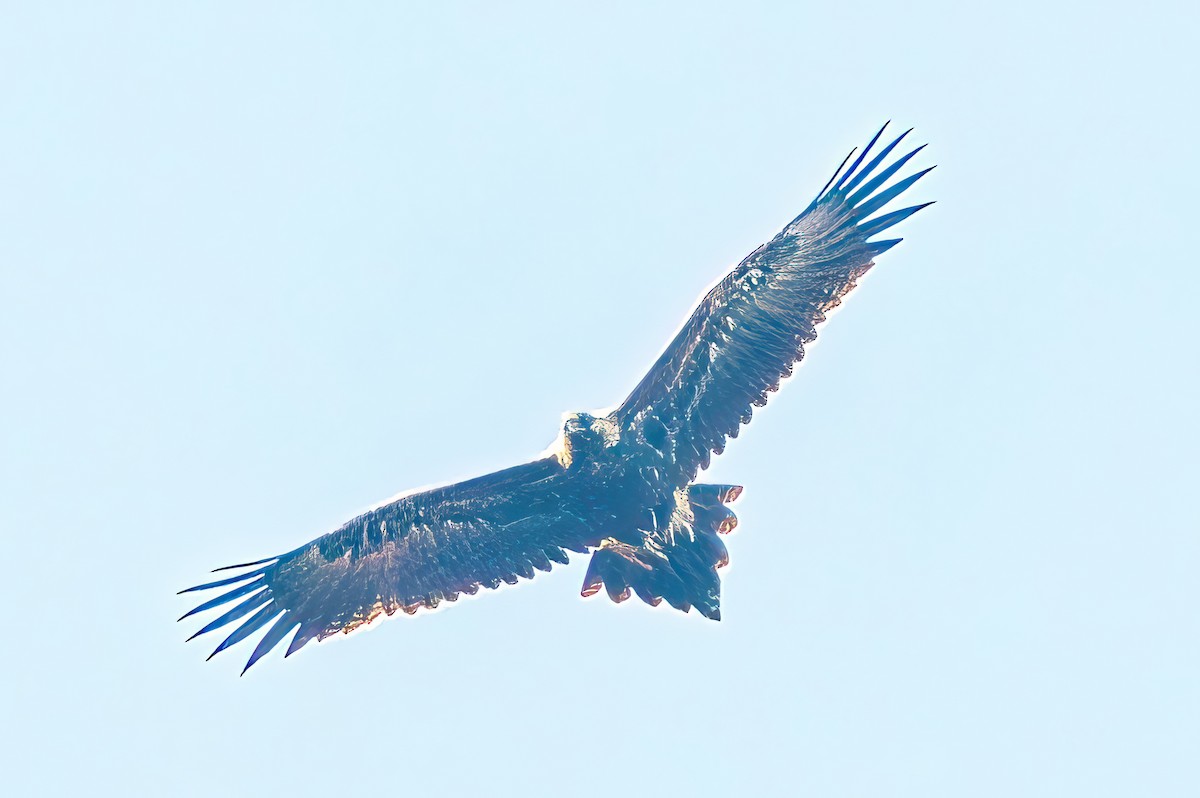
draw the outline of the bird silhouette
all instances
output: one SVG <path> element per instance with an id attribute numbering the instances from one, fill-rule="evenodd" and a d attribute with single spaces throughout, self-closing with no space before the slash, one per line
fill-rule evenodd
<path id="1" fill-rule="evenodd" d="M 526 578 L 568 562 L 567 551 L 591 554 L 581 593 L 586 597 L 604 589 L 615 603 L 632 596 L 720 620 L 720 581 L 717 570 L 729 562 L 721 536 L 738 524 L 728 505 L 741 493 L 741 486 L 695 483 L 697 475 L 793 372 L 820 325 L 873 265 L 873 260 L 902 239 L 870 240 L 932 202 L 875 215 L 934 167 L 885 185 L 923 146 L 882 165 L 911 130 L 898 136 L 867 160 L 886 128 L 886 123 L 847 169 L 852 150 L 808 207 L 767 243 L 754 250 L 708 292 L 644 378 L 615 410 L 604 415 L 568 414 L 557 443 L 546 457 L 464 482 L 400 496 L 285 554 L 221 569 L 238 573 L 181 592 L 227 589 L 179 620 L 241 600 L 188 639 L 240 622 L 209 658 L 265 628 L 242 673 L 294 631 L 286 657 L 313 640 L 351 631 L 398 610 L 408 614 Z"/>

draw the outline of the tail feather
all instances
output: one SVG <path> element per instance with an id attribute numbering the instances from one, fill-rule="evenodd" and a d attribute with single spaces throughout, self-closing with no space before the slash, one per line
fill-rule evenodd
<path id="1" fill-rule="evenodd" d="M 702 616 L 720 621 L 720 580 L 716 570 L 729 563 L 728 551 L 718 535 L 732 531 L 737 525 L 736 515 L 724 504 L 736 499 L 743 489 L 739 486 L 721 485 L 693 485 L 688 488 L 685 502 L 680 503 L 667 524 L 661 529 L 650 532 L 642 543 L 637 545 L 609 538 L 593 553 L 581 592 L 584 597 L 596 594 L 603 587 L 613 602 L 623 602 L 633 594 L 655 607 L 664 600 L 674 608 L 687 613 L 693 606 Z"/>

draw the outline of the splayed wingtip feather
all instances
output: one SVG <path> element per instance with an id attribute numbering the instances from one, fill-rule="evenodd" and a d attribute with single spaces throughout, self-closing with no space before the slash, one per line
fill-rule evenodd
<path id="1" fill-rule="evenodd" d="M 266 587 L 266 582 L 256 578 L 255 580 L 220 595 L 194 608 L 179 618 L 180 621 L 186 618 L 235 600 L 243 596 Z"/>
<path id="2" fill-rule="evenodd" d="M 908 218 L 917 212 L 935 203 L 935 201 L 929 202 L 904 208 L 862 223 L 858 226 L 863 235 L 867 237 L 877 234 Z"/>
<path id="3" fill-rule="evenodd" d="M 913 185 L 920 179 L 934 169 L 935 165 L 914 174 L 900 181 L 874 196 L 868 198 L 855 208 L 861 217 L 866 217 L 879 210 Z"/>
<path id="4" fill-rule="evenodd" d="M 833 188 L 833 191 L 838 191 L 847 180 L 855 174 L 855 172 L 877 142 L 889 124 L 891 120 L 887 120 L 862 151 L 851 167 L 843 174 L 841 178 Z"/>
<path id="5" fill-rule="evenodd" d="M 245 563 L 226 566 L 219 568 L 213 569 L 212 573 L 246 567 L 250 567 L 260 565 L 279 559 L 277 556 L 275 557 L 270 557 L 257 561 Z"/>
<path id="6" fill-rule="evenodd" d="M 922 144 L 899 158 L 884 169 L 877 175 L 847 198 L 847 203 L 852 206 L 857 205 L 872 194 L 911 159 L 925 148 L 928 144 Z"/>
<path id="7" fill-rule="evenodd" d="M 857 185 L 864 179 L 873 173 L 878 166 L 907 135 L 912 132 L 913 128 L 909 128 L 890 143 L 872 159 L 872 161 L 865 167 L 840 190 L 844 193 L 848 193 L 854 190 Z"/>

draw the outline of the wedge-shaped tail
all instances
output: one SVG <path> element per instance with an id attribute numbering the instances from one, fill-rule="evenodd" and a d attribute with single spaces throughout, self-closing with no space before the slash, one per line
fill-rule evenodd
<path id="1" fill-rule="evenodd" d="M 581 592 L 584 597 L 596 594 L 603 587 L 613 602 L 622 602 L 634 594 L 654 607 L 665 601 L 674 608 L 686 612 L 693 607 L 702 615 L 713 620 L 720 620 L 720 579 L 716 571 L 729 563 L 727 550 L 719 535 L 732 531 L 737 525 L 736 516 L 725 504 L 735 500 L 743 489 L 739 486 L 696 484 L 681 492 L 681 500 L 663 529 L 650 531 L 641 545 L 634 545 L 609 538 L 593 554 Z"/>

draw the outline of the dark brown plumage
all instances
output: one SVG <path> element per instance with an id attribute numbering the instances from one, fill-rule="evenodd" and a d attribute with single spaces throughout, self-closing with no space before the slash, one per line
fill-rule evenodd
<path id="1" fill-rule="evenodd" d="M 565 551 L 593 552 L 582 593 L 589 596 L 604 587 L 615 602 L 636 593 L 642 600 L 720 619 L 718 569 L 729 561 L 719 534 L 733 529 L 737 520 L 727 506 L 742 488 L 692 482 L 791 371 L 831 309 L 836 308 L 878 256 L 900 240 L 868 240 L 926 205 L 919 205 L 871 218 L 930 169 L 882 187 L 921 147 L 879 169 L 907 132 L 888 144 L 868 163 L 863 163 L 883 132 L 882 128 L 843 175 L 841 166 L 812 204 L 768 243 L 754 251 L 708 293 L 644 379 L 615 411 L 599 418 L 582 412 L 567 417 L 559 449 L 548 457 L 483 477 L 395 499 L 284 555 L 238 566 L 239 574 L 185 590 L 230 589 L 183 616 L 243 600 L 202 628 L 195 636 L 241 621 L 213 655 L 273 623 L 251 654 L 246 669 L 295 630 L 287 655 L 314 639 L 350 631 L 382 615 L 428 607 L 524 578 L 568 560 Z"/>

